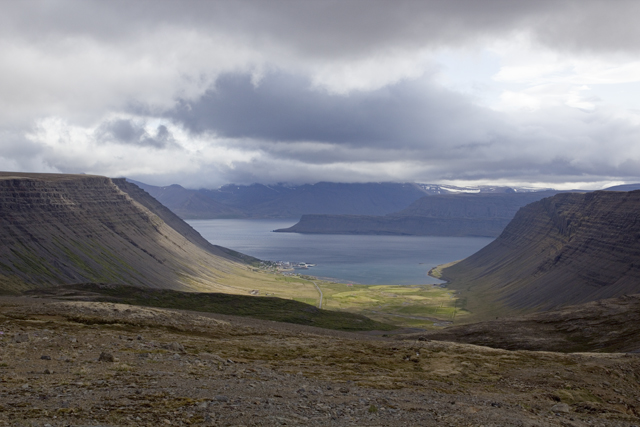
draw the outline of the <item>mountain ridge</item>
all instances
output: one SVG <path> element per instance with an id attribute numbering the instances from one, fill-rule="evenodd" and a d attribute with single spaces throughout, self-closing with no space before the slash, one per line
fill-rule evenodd
<path id="1" fill-rule="evenodd" d="M 578 304 L 640 292 L 640 195 L 640 191 L 624 192 L 599 191 L 590 193 L 562 193 L 530 204 L 522 208 L 497 239 L 470 257 L 443 269 L 441 278 L 450 282 L 448 286 L 459 291 L 472 309 L 484 310 L 488 316 L 491 301 L 496 312 L 521 312 L 556 309 L 569 304 Z"/>
<path id="2" fill-rule="evenodd" d="M 14 292 L 36 287 L 85 282 L 108 282 L 126 283 L 138 286 L 192 290 L 229 290 L 228 283 L 234 273 L 248 270 L 244 262 L 251 260 L 236 256 L 234 252 L 210 244 L 180 219 L 141 190 L 126 181 L 91 175 L 37 174 L 0 172 L 0 283 L 5 291 Z"/>

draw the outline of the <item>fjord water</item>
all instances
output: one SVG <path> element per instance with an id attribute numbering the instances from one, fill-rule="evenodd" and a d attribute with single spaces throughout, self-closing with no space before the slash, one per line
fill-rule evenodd
<path id="1" fill-rule="evenodd" d="M 213 220 L 188 220 L 187 222 L 205 238 L 213 244 L 223 246 L 263 260 L 313 263 L 317 266 L 299 272 L 315 276 L 334 279 L 338 281 L 363 284 L 414 284 L 439 283 L 439 280 L 429 277 L 426 273 L 434 266 L 465 258 L 490 243 L 494 238 L 411 236 L 299 234 L 295 233 L 275 233 L 271 231 L 292 226 L 298 220 L 249 220 L 217 219 Z"/>

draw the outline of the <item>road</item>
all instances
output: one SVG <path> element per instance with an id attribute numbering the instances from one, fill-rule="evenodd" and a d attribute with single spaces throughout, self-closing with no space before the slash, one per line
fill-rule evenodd
<path id="1" fill-rule="evenodd" d="M 314 282 L 312 282 L 318 291 L 320 295 L 320 299 L 318 307 L 320 309 L 322 309 L 323 295 L 323 293 L 319 286 Z"/>

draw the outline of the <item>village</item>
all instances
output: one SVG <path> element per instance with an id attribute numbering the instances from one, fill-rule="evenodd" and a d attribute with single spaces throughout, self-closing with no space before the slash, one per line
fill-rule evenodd
<path id="1" fill-rule="evenodd" d="M 311 267 L 315 267 L 317 265 L 312 263 L 300 262 L 278 261 L 277 260 L 274 264 L 277 270 L 284 275 L 295 275 L 294 269 L 307 269 Z"/>

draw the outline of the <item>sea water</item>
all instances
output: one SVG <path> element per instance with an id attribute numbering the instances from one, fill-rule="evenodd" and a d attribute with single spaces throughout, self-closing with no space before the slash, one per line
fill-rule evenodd
<path id="1" fill-rule="evenodd" d="M 263 260 L 312 263 L 316 266 L 297 271 L 314 276 L 334 279 L 341 282 L 364 284 L 418 284 L 439 283 L 439 280 L 430 277 L 426 274 L 432 267 L 465 258 L 490 243 L 494 238 L 372 235 L 341 235 L 276 233 L 272 230 L 293 226 L 298 220 L 254 220 L 216 219 L 212 220 L 188 220 L 187 222 L 212 244 L 223 246 Z"/>

